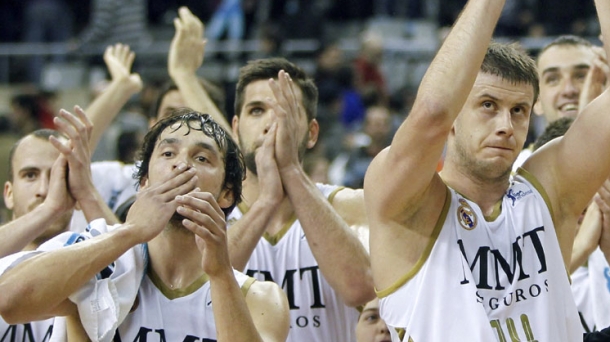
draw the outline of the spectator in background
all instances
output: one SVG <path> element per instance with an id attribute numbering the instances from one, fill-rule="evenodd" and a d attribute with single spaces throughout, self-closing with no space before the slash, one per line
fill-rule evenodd
<path id="1" fill-rule="evenodd" d="M 147 30 L 147 2 L 144 0 L 92 0 L 91 7 L 90 21 L 89 24 L 78 37 L 77 49 L 83 49 L 95 44 L 111 45 L 119 42 L 123 44 L 128 45 L 134 50 L 147 45 L 151 42 L 151 38 Z"/>
<path id="2" fill-rule="evenodd" d="M 50 105 L 50 101 L 55 94 L 49 93 L 36 93 L 34 94 L 20 94 L 16 95 L 11 98 L 11 110 L 10 124 L 13 131 L 20 135 L 24 135 L 41 128 L 54 128 L 53 119 L 53 110 Z"/>
<path id="3" fill-rule="evenodd" d="M 64 0 L 31 0 L 25 2 L 24 17 L 23 23 L 24 31 L 24 41 L 30 43 L 57 42 L 67 42 L 73 35 L 73 24 L 74 18 L 70 8 Z M 45 60 L 45 57 L 41 55 L 33 55 L 29 60 L 27 73 L 28 77 L 27 80 L 35 84 L 39 84 L 41 75 Z M 65 61 L 65 55 L 54 55 L 53 61 L 58 63 Z"/>
<path id="4" fill-rule="evenodd" d="M 366 106 L 377 104 L 387 105 L 389 97 L 385 78 L 381 69 L 381 64 L 383 60 L 383 40 L 381 36 L 373 32 L 365 32 L 361 39 L 361 47 L 358 55 L 354 61 L 355 77 L 354 79 L 356 88 L 361 95 Z"/>
<path id="5" fill-rule="evenodd" d="M 345 174 L 343 180 L 343 185 L 353 188 L 363 188 L 364 176 L 369 165 L 375 156 L 383 149 L 389 145 L 392 137 L 392 124 L 391 115 L 387 107 L 379 106 L 372 106 L 367 109 L 363 128 L 361 134 L 355 134 L 353 141 L 354 147 L 347 160 L 345 167 Z"/>

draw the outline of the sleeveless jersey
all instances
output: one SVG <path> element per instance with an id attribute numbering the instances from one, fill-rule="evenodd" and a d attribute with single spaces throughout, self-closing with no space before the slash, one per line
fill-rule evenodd
<path id="1" fill-rule="evenodd" d="M 358 317 L 358 311 L 354 308 L 348 307 L 338 296 L 330 286 L 321 272 L 307 241 L 307 238 L 297 218 L 273 238 L 266 234 L 257 244 L 246 266 L 246 274 L 260 280 L 273 281 L 280 285 L 287 295 L 290 308 L 291 327 L 287 341 L 292 342 L 309 342 L 316 341 L 355 342 L 355 328 Z M 335 193 L 342 188 L 335 186 L 316 184 L 323 195 L 331 200 Z M 229 217 L 229 225 L 242 217 L 242 212 L 239 208 L 235 208 Z"/>
<path id="2" fill-rule="evenodd" d="M 520 169 L 507 190 L 496 218 L 488 223 L 476 204 L 449 188 L 444 208 L 428 245 L 413 269 L 389 288 L 379 292 L 381 316 L 392 329 L 393 341 L 435 342 L 460 341 L 541 341 L 568 342 L 581 341 L 583 332 L 571 292 L 567 273 L 557 239 L 548 198 L 540 185 L 527 171 Z"/>
<path id="3" fill-rule="evenodd" d="M 151 281 L 152 276 L 146 275 L 143 280 L 139 290 L 137 306 L 134 311 L 130 313 L 119 327 L 114 339 L 115 342 L 124 341 L 128 342 L 135 341 L 198 341 L 203 342 L 216 341 L 216 329 L 213 312 L 213 304 L 211 300 L 210 285 L 208 280 L 191 294 L 178 298 L 170 299 Z M 234 270 L 235 277 L 245 296 L 250 286 L 256 280 Z"/>
<path id="4" fill-rule="evenodd" d="M 32 322 L 24 324 L 9 325 L 0 318 L 0 342 L 50 342 L 52 332 L 54 319 L 53 318 L 45 320 Z"/>

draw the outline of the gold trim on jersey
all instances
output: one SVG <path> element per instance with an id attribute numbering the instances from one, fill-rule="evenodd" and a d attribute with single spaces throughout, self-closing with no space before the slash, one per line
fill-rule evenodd
<path id="1" fill-rule="evenodd" d="M 241 292 L 245 298 L 251 286 L 256 280 L 255 278 L 249 277 L 248 278 L 241 287 Z"/>
<path id="2" fill-rule="evenodd" d="M 503 198 L 502 198 L 495 204 L 490 215 L 486 216 L 484 214 L 484 218 L 486 222 L 492 222 L 496 220 L 500 215 L 502 211 L 502 206 Z"/>
<path id="3" fill-rule="evenodd" d="M 397 290 L 416 275 L 426 262 L 439 235 L 445 222 L 451 203 L 451 193 L 448 187 L 446 186 L 446 198 L 439 218 L 431 235 L 428 243 L 419 259 L 410 271 L 400 278 L 393 284 L 386 289 L 380 291 L 375 289 L 378 298 L 384 298 Z"/>
<path id="4" fill-rule="evenodd" d="M 343 186 L 339 186 L 329 194 L 328 199 L 329 203 L 333 204 L 332 203 L 337 193 L 346 188 Z"/>
<path id="5" fill-rule="evenodd" d="M 204 274 L 197 279 L 191 284 L 184 288 L 178 288 L 174 289 L 165 284 L 152 268 L 153 267 L 148 266 L 147 274 L 152 282 L 161 292 L 165 297 L 171 300 L 189 295 L 195 292 L 203 286 L 209 279 L 208 275 L 204 273 Z"/>
<path id="6" fill-rule="evenodd" d="M 517 170 L 517 174 L 524 178 L 533 185 L 535 189 L 539 192 L 547 206 L 554 224 L 555 226 L 555 218 L 552 205 L 551 204 L 550 198 L 547 193 L 543 187 L 535 177 L 535 176 L 530 173 L 526 170 L 520 167 Z"/>

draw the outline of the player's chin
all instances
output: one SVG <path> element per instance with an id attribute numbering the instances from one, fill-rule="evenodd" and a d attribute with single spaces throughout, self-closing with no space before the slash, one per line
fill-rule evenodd
<path id="1" fill-rule="evenodd" d="M 183 225 L 182 223 L 184 219 L 189 219 L 184 216 L 175 212 L 171 218 L 170 219 L 170 226 L 184 228 L 182 229 L 186 229 Z"/>

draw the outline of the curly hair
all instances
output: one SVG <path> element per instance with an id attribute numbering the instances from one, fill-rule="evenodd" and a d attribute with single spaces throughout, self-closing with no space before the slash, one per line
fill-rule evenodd
<path id="1" fill-rule="evenodd" d="M 157 142 L 162 132 L 167 128 L 179 122 L 177 127 L 171 128 L 173 132 L 184 126 L 188 127 L 187 135 L 194 131 L 200 131 L 207 136 L 214 140 L 224 156 L 225 176 L 222 187 L 231 190 L 235 202 L 228 208 L 223 208 L 226 217 L 241 200 L 242 185 L 245 175 L 245 166 L 242 154 L 238 146 L 229 133 L 227 132 L 207 114 L 203 114 L 187 108 L 183 108 L 176 111 L 169 116 L 161 120 L 154 125 L 145 136 L 139 155 L 139 162 L 134 177 L 138 182 L 138 186 L 148 176 L 150 160 Z"/>

